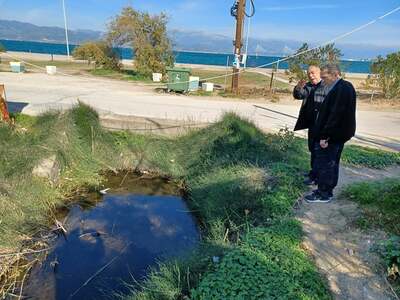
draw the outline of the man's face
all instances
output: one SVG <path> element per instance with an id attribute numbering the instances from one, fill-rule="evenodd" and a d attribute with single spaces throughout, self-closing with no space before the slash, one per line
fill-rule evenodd
<path id="1" fill-rule="evenodd" d="M 317 67 L 310 67 L 308 70 L 307 74 L 309 79 L 312 84 L 318 84 L 320 82 L 321 78 L 321 72 L 319 68 Z"/>
<path id="2" fill-rule="evenodd" d="M 337 74 L 331 74 L 327 71 L 329 70 L 322 70 L 321 73 L 321 77 L 325 84 L 329 85 L 334 83 L 338 76 Z"/>

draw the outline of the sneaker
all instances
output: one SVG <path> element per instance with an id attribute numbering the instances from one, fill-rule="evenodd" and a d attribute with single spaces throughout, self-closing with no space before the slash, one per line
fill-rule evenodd
<path id="1" fill-rule="evenodd" d="M 333 198 L 333 194 L 328 192 L 329 193 L 321 193 L 321 192 L 317 190 L 315 191 L 314 191 L 310 194 L 305 196 L 305 198 L 306 202 L 311 203 L 329 203 Z"/>

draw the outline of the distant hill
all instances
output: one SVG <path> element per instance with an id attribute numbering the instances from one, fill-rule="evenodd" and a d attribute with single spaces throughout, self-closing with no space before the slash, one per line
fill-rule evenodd
<path id="1" fill-rule="evenodd" d="M 173 41 L 174 49 L 180 51 L 214 52 L 219 53 L 232 53 L 233 49 L 232 37 L 218 34 L 211 34 L 204 32 L 196 31 L 172 30 L 168 33 Z M 38 26 L 28 23 L 5 20 L 0 20 L 0 39 L 61 43 L 65 43 L 65 33 L 63 28 L 57 27 Z M 301 46 L 302 42 L 284 39 L 265 39 L 249 38 L 248 54 L 268 55 L 283 56 L 291 54 Z M 364 45 L 341 44 L 336 45 L 342 50 L 345 58 L 364 59 L 373 58 L 379 55 L 384 55 L 398 51 L 398 47 L 389 47 L 364 44 Z M 101 39 L 104 33 L 100 31 L 86 30 L 69 30 L 69 38 L 71 44 L 80 44 L 86 41 L 91 41 Z"/>
<path id="2" fill-rule="evenodd" d="M 18 40 L 25 41 L 52 42 L 60 42 L 65 43 L 65 31 L 63 28 L 57 27 L 37 26 L 29 23 L 20 22 L 18 21 L 0 20 L 0 39 Z M 103 33 L 99 31 L 85 30 L 69 30 L 69 39 L 72 44 L 79 44 L 83 42 L 92 40 L 96 40 L 100 39 Z"/>
<path id="3" fill-rule="evenodd" d="M 232 37 L 216 34 L 208 34 L 203 32 L 191 31 L 174 30 L 169 33 L 174 43 L 174 47 L 176 50 L 197 51 L 201 51 L 225 53 L 231 53 L 233 50 L 233 42 Z M 257 39 L 249 38 L 248 54 L 271 55 L 276 55 L 278 56 L 291 54 L 302 45 L 300 42 L 287 40 L 265 39 Z"/>

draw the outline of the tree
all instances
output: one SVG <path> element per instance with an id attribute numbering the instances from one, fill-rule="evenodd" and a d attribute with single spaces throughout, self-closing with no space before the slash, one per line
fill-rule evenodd
<path id="1" fill-rule="evenodd" d="M 110 22 L 108 30 L 108 41 L 117 46 L 132 45 L 135 58 L 134 64 L 138 73 L 148 76 L 154 72 L 165 73 L 166 67 L 173 66 L 174 60 L 171 42 L 167 34 L 167 23 L 168 19 L 166 15 L 162 13 L 159 15 L 152 15 L 138 11 L 131 7 L 127 7 L 122 10 L 121 14 L 118 15 Z"/>
<path id="2" fill-rule="evenodd" d="M 377 78 L 378 85 L 382 88 L 385 98 L 392 99 L 400 96 L 400 52 L 387 55 L 385 59 L 380 55 L 372 66 L 372 72 Z"/>
<path id="3" fill-rule="evenodd" d="M 341 50 L 335 47 L 335 44 L 329 44 L 309 51 L 309 45 L 305 42 L 295 53 L 296 56 L 288 60 L 289 66 L 289 71 L 291 75 L 291 80 L 297 79 L 298 80 L 307 79 L 307 75 L 305 69 L 310 65 L 314 65 L 321 66 L 328 63 L 334 63 L 338 64 L 342 55 Z"/>
<path id="4" fill-rule="evenodd" d="M 118 70 L 120 69 L 119 56 L 117 52 L 112 48 L 110 44 L 104 41 L 100 41 L 98 42 L 88 42 L 74 49 L 73 53 L 73 57 L 76 59 L 88 60 L 88 64 L 94 63 L 95 68 L 100 67 L 107 69 Z"/>

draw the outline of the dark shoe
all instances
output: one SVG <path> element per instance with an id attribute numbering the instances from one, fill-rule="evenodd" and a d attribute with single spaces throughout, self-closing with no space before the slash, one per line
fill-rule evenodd
<path id="1" fill-rule="evenodd" d="M 329 203 L 333 198 L 333 194 L 328 192 L 321 192 L 317 190 L 315 191 L 314 191 L 310 194 L 305 196 L 305 198 L 306 202 L 311 203 Z"/>
<path id="2" fill-rule="evenodd" d="M 316 181 L 310 178 L 308 178 L 303 181 L 304 184 L 309 186 L 318 184 L 316 182 Z"/>

